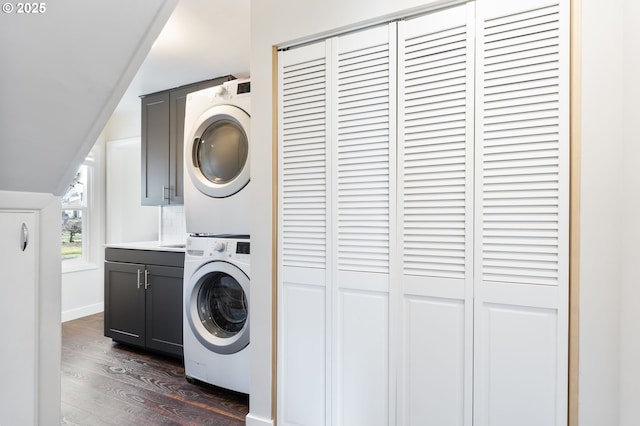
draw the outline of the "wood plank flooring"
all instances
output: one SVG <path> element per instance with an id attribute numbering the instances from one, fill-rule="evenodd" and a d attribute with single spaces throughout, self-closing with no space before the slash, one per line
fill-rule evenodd
<path id="1" fill-rule="evenodd" d="M 244 419 L 248 411 L 248 396 L 203 384 L 192 384 L 186 381 L 182 360 L 147 352 L 114 343 L 103 335 L 103 314 L 98 314 L 62 323 L 62 354 L 61 376 L 62 383 L 61 424 L 84 426 L 118 426 L 201 425 L 232 426 L 245 424 Z"/>

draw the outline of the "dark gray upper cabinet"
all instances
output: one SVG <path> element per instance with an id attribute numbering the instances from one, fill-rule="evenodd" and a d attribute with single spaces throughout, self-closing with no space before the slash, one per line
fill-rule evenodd
<path id="1" fill-rule="evenodd" d="M 170 180 L 169 176 L 170 154 L 170 101 L 168 92 L 162 92 L 142 97 L 142 164 L 142 205 L 165 205 L 170 203 Z"/>
<path id="2" fill-rule="evenodd" d="M 142 174 L 141 187 L 141 205 L 158 205 L 183 204 L 183 149 L 185 108 L 187 95 L 192 92 L 219 85 L 235 78 L 229 75 L 151 94 L 141 96 L 142 106 L 142 144 L 141 169 Z"/>

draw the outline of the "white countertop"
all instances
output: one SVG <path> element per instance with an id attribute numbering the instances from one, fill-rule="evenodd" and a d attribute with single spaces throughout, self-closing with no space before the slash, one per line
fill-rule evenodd
<path id="1" fill-rule="evenodd" d="M 121 248 L 126 249 L 147 250 L 162 251 L 185 252 L 185 244 L 180 242 L 172 242 L 150 241 L 145 241 L 141 242 L 115 243 L 105 244 L 105 248 Z"/>

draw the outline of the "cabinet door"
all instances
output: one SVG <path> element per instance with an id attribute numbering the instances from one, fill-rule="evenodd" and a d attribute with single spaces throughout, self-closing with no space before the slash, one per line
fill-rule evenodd
<path id="1" fill-rule="evenodd" d="M 183 316 L 183 268 L 147 265 L 148 276 L 146 283 L 146 335 L 145 344 L 149 348 L 181 356 L 183 355 L 183 330 L 182 326 Z"/>
<path id="2" fill-rule="evenodd" d="M 144 280 L 145 266 L 141 264 L 135 264 L 115 262 L 105 262 L 105 314 L 104 335 L 113 339 L 126 343 L 144 346 L 145 340 L 145 297 Z"/>
<path id="3" fill-rule="evenodd" d="M 169 169 L 170 137 L 170 111 L 169 92 L 156 93 L 142 98 L 142 142 L 141 171 L 142 175 L 141 186 L 141 205 L 159 205 L 168 204 L 169 192 Z"/>
<path id="4" fill-rule="evenodd" d="M 168 195 L 170 204 L 184 204 L 183 170 L 184 168 L 183 162 L 185 114 L 186 101 L 187 95 L 195 90 L 199 90 L 201 87 L 190 87 L 172 90 L 170 94 L 170 114 L 169 155 L 168 175 L 169 181 L 169 186 Z"/>
<path id="5" fill-rule="evenodd" d="M 0 340 L 2 344 L 0 355 L 4 362 L 0 363 L 0 374 L 3 379 L 3 384 L 0 388 L 0 414 L 3 424 L 33 425 L 36 421 L 37 406 L 35 398 L 36 394 L 37 348 L 37 313 L 36 309 L 37 297 L 36 288 L 37 278 L 34 272 L 38 269 L 36 264 L 37 242 L 36 214 L 32 212 L 14 212 L 0 211 L 0 257 L 3 263 L 0 269 L 0 283 L 4 295 L 0 300 L 0 320 L 4 326 L 0 330 Z M 24 250 L 21 244 L 22 224 L 26 226 L 30 241 Z"/>

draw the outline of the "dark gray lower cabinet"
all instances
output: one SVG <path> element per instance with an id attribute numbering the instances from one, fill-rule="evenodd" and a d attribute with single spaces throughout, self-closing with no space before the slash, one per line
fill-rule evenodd
<path id="1" fill-rule="evenodd" d="M 104 334 L 113 340 L 178 356 L 183 356 L 183 345 L 182 328 L 183 312 L 182 308 L 183 268 L 184 257 L 183 253 L 107 248 L 105 256 L 105 315 Z"/>
<path id="2" fill-rule="evenodd" d="M 149 286 L 146 292 L 145 314 L 146 318 L 145 343 L 146 347 L 160 351 L 168 352 L 177 355 L 183 356 L 183 307 L 183 268 L 156 266 L 147 265 L 147 270 L 149 274 Z"/>

